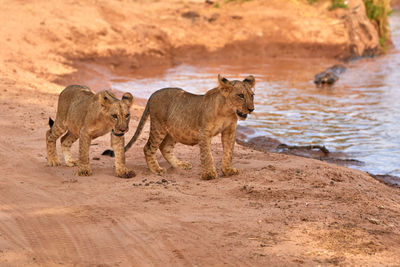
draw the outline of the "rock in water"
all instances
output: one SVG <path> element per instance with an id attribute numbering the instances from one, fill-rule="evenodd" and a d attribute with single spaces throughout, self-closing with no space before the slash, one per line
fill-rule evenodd
<path id="1" fill-rule="evenodd" d="M 347 68 L 345 66 L 341 65 L 335 65 L 331 67 L 322 72 L 315 75 L 314 80 L 314 82 L 317 86 L 326 85 L 324 84 L 331 85 L 336 82 L 339 78 L 340 74 L 346 71 Z"/>

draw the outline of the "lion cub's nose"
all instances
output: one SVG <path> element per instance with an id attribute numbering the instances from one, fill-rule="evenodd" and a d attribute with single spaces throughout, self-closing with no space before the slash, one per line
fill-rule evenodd
<path id="1" fill-rule="evenodd" d="M 254 111 L 254 108 L 250 109 L 252 108 L 248 108 L 248 110 L 250 113 Z"/>
<path id="2" fill-rule="evenodd" d="M 124 132 L 128 131 L 128 127 L 120 127 L 119 130 L 120 132 Z"/>

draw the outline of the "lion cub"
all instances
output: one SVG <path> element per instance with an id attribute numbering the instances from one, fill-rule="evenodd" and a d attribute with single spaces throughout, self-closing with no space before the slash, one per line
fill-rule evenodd
<path id="1" fill-rule="evenodd" d="M 125 148 L 125 152 L 132 146 L 139 136 L 149 115 L 150 117 L 150 133 L 148 141 L 144 148 L 144 153 L 148 167 L 154 173 L 161 175 L 165 173 L 165 169 L 160 167 L 156 158 L 156 152 L 159 148 L 163 156 L 173 167 L 187 169 L 191 169 L 191 164 L 180 160 L 175 157 L 173 151 L 174 147 L 177 142 L 189 145 L 199 144 L 202 170 L 201 178 L 206 180 L 213 179 L 218 177 L 211 152 L 211 138 L 220 133 L 224 152 L 222 164 L 222 173 L 227 176 L 238 174 L 239 170 L 232 167 L 231 161 L 235 142 L 237 119 L 244 120 L 254 109 L 254 95 L 255 77 L 249 76 L 242 81 L 235 80 L 231 81 L 218 75 L 219 87 L 210 90 L 204 95 L 195 95 L 178 88 L 167 88 L 161 89 L 152 94 L 148 101 L 135 134 Z M 103 155 L 113 155 L 112 150 L 103 151 Z"/>
<path id="2" fill-rule="evenodd" d="M 60 163 L 56 150 L 56 140 L 66 132 L 66 133 L 61 139 L 61 146 L 65 161 L 67 166 L 73 166 L 78 164 L 77 176 L 90 176 L 92 172 L 89 165 L 89 151 L 91 140 L 103 135 L 111 131 L 111 144 L 116 154 L 115 166 L 117 176 L 123 178 L 130 178 L 136 175 L 133 171 L 128 169 L 125 165 L 124 140 L 124 135 L 128 130 L 130 115 L 130 108 L 133 101 L 133 97 L 129 92 L 123 95 L 122 100 L 118 100 L 114 95 L 107 91 L 103 91 L 96 94 L 91 91 L 89 87 L 77 85 L 72 85 L 65 88 L 60 94 L 58 102 L 58 107 L 55 121 L 49 120 L 50 129 L 46 132 L 47 156 L 49 166 L 58 166 Z M 70 149 L 72 145 L 79 137 L 79 161 L 72 160 Z"/>

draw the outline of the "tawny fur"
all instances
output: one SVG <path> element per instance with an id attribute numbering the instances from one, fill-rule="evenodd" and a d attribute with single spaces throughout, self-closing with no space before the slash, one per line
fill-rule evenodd
<path id="1" fill-rule="evenodd" d="M 103 91 L 96 94 L 91 91 L 87 86 L 72 85 L 67 87 L 60 93 L 56 118 L 53 125 L 49 123 L 51 127 L 46 133 L 47 155 L 48 165 L 57 167 L 60 163 L 56 149 L 56 140 L 66 132 L 66 133 L 61 139 L 61 145 L 66 165 L 71 166 L 78 165 L 77 175 L 82 176 L 90 176 L 92 173 L 89 163 L 89 151 L 91 140 L 111 132 L 111 144 L 115 152 L 116 157 L 115 162 L 116 173 L 118 177 L 127 178 L 135 176 L 134 171 L 130 170 L 125 166 L 124 135 L 128 130 L 130 115 L 130 108 L 134 99 L 130 93 L 124 93 L 122 100 L 118 100 L 114 95 L 107 91 Z M 79 161 L 72 159 L 70 149 L 72 145 L 79 138 Z"/>
<path id="2" fill-rule="evenodd" d="M 206 180 L 218 178 L 211 152 L 211 138 L 220 133 L 224 152 L 222 163 L 222 171 L 225 176 L 238 174 L 239 170 L 232 166 L 232 155 L 235 142 L 237 119 L 245 119 L 254 109 L 253 101 L 255 80 L 253 76 L 249 76 L 242 81 L 230 81 L 218 75 L 219 87 L 210 90 L 204 95 L 195 95 L 178 88 L 167 88 L 161 89 L 152 94 L 147 104 L 135 134 L 125 148 L 125 152 L 132 146 L 139 136 L 149 115 L 150 117 L 150 133 L 148 141 L 143 149 L 148 167 L 154 173 L 161 175 L 165 173 L 165 169 L 160 167 L 155 156 L 157 149 L 160 149 L 163 156 L 174 168 L 190 169 L 192 164 L 180 160 L 175 157 L 173 152 L 174 146 L 177 142 L 189 145 L 199 144 L 202 170 L 201 178 Z M 106 151 L 102 154 L 111 154 Z"/>

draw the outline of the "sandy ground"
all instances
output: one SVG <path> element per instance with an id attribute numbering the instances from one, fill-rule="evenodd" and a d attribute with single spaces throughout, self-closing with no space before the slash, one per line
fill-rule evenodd
<path id="1" fill-rule="evenodd" d="M 140 51 L 140 46 L 157 35 L 150 32 L 160 28 L 148 26 L 152 17 L 155 25 L 163 24 L 173 13 L 177 16 L 195 7 L 196 12 L 209 15 L 216 11 L 197 2 L 174 2 L 167 8 L 159 2 L 146 1 L 141 3 L 128 1 L 92 2 L 32 2 L 16 1 L 11 4 L 0 5 L 1 39 L 0 101 L 0 266 L 7 266 L 73 266 L 314 266 L 341 265 L 364 266 L 400 266 L 399 228 L 400 200 L 399 191 L 378 182 L 365 173 L 314 160 L 292 156 L 259 152 L 236 145 L 233 164 L 243 170 L 240 175 L 209 181 L 200 181 L 199 148 L 180 145 L 176 148 L 176 155 L 193 163 L 191 171 L 172 170 L 160 156 L 160 164 L 169 170 L 163 178 L 149 173 L 141 151 L 148 135 L 148 126 L 137 143 L 127 154 L 127 164 L 138 173 L 134 179 L 120 179 L 114 176 L 113 159 L 99 156 L 102 151 L 109 147 L 109 135 L 95 140 L 91 148 L 91 162 L 94 175 L 90 177 L 75 177 L 73 168 L 66 167 L 52 168 L 46 166 L 45 139 L 48 117 L 55 115 L 58 94 L 64 87 L 52 82 L 76 71 L 71 65 L 78 60 L 103 60 L 115 68 L 123 58 L 134 59 L 137 64 L 126 68 L 136 70 L 144 61 L 151 58 L 150 67 L 163 61 L 172 64 L 179 59 L 174 53 L 185 56 L 186 42 L 197 44 L 210 55 L 229 42 L 229 34 L 216 35 L 216 41 L 208 46 L 201 43 L 211 38 L 204 33 L 202 38 L 177 41 L 167 34 L 168 44 L 173 47 L 157 60 L 147 54 L 151 42 Z M 279 1 L 271 1 L 271 9 L 266 9 L 260 1 L 242 4 L 254 11 L 254 16 L 258 19 L 255 9 L 266 10 L 264 16 L 277 23 L 289 18 L 291 13 L 279 16 Z M 191 36 L 203 26 L 180 18 L 184 35 Z M 230 16 L 244 6 L 236 4 L 218 9 L 221 17 Z M 317 20 L 327 23 L 334 19 L 325 14 L 317 16 L 312 8 L 305 23 Z M 213 148 L 217 169 L 221 167 L 222 148 L 217 137 Z M 258 27 L 263 27 L 263 34 L 268 34 L 267 25 L 247 26 L 246 12 L 236 15 L 245 17 L 243 29 L 249 32 Z M 283 8 L 298 14 L 295 8 L 306 4 L 295 0 L 286 2 Z M 131 129 L 135 129 L 143 107 L 134 106 Z M 121 44 L 123 35 L 117 32 L 132 29 L 132 43 Z M 142 31 L 127 22 L 129 10 L 134 13 L 135 22 L 144 25 Z M 321 38 L 320 53 L 330 47 L 331 37 Z M 301 44 L 283 39 L 288 47 L 304 47 Z M 214 26 L 220 33 L 226 26 L 222 23 Z M 174 29 L 174 23 L 170 22 L 163 30 Z M 289 32 L 298 34 L 300 39 L 303 32 L 297 29 Z M 122 48 L 126 49 L 114 57 L 112 53 Z M 77 157 L 77 145 L 73 145 L 73 154 Z M 166 9 L 165 18 L 157 12 Z M 238 51 L 245 46 L 235 46 Z M 119 24 L 117 30 L 109 30 Z"/>

